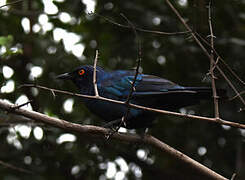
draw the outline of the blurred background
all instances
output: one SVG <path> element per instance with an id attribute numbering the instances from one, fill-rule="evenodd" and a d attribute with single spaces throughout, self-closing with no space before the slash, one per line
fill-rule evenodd
<path id="1" fill-rule="evenodd" d="M 127 21 L 119 13 L 123 13 L 137 28 L 167 32 L 182 32 L 186 30 L 165 2 L 158 0 L 145 1 L 87 0 L 35 0 L 12 1 L 0 0 L 0 7 L 8 3 L 14 4 L 0 8 L 0 98 L 18 104 L 33 100 L 26 108 L 31 109 L 55 117 L 61 118 L 71 122 L 82 124 L 103 125 L 102 121 L 87 110 L 79 98 L 58 94 L 55 98 L 51 92 L 32 88 L 19 88 L 25 83 L 35 83 L 48 87 L 77 92 L 77 90 L 71 82 L 57 81 L 54 76 L 72 70 L 79 65 L 93 64 L 96 49 L 100 50 L 98 65 L 107 70 L 124 69 L 133 69 L 136 65 L 137 53 L 137 41 L 132 29 L 120 27 L 106 20 L 103 16 L 121 24 L 127 25 Z M 175 159 L 156 150 L 141 144 L 123 144 L 113 141 L 107 141 L 85 137 L 24 118 L 10 114 L 0 110 L 0 176 L 1 180 L 35 179 L 39 180 L 50 179 L 101 179 L 168 179 L 185 179 L 190 180 L 207 178 Z M 228 127 L 206 122 L 159 115 L 154 127 L 150 129 L 149 133 L 201 163 L 228 178 L 237 173 L 236 180 L 245 179 L 245 130 Z M 142 61 L 141 68 L 144 73 L 160 76 L 185 86 L 211 86 L 210 78 L 207 74 L 209 70 L 209 60 L 188 33 L 169 35 L 162 35 L 138 31 L 142 48 Z M 236 72 L 242 80 L 245 76 L 245 12 L 245 0 L 225 0 L 212 2 L 212 21 L 215 38 L 215 48 L 228 65 Z M 187 0 L 176 0 L 172 2 L 193 30 L 209 42 L 208 7 L 209 1 Z M 244 111 L 238 111 L 245 106 L 236 98 L 231 101 L 224 101 L 220 103 L 220 113 L 222 118 L 236 122 L 244 123 L 245 117 Z M 213 100 L 209 102 L 204 102 L 199 105 L 178 110 L 182 113 L 213 117 Z M 235 79 L 223 64 L 219 64 L 239 92 L 244 91 L 244 84 Z M 219 73 L 215 71 L 217 81 L 217 87 L 227 89 L 229 97 L 236 96 Z M 123 133 L 128 130 L 120 129 Z M 129 133 L 136 133 L 133 129 Z"/>

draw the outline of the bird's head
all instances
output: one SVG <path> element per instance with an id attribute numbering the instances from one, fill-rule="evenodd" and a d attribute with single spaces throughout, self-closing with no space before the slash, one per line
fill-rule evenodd
<path id="1" fill-rule="evenodd" d="M 72 80 L 73 82 L 79 89 L 82 93 L 89 93 L 89 92 L 93 87 L 93 70 L 94 72 L 93 66 L 88 65 L 84 65 L 84 66 L 77 67 L 74 71 L 62 74 L 56 77 L 56 78 L 66 80 Z M 97 70 L 98 72 L 98 68 L 97 66 Z"/>

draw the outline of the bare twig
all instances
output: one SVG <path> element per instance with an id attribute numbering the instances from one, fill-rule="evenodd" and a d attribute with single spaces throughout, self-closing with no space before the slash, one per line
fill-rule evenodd
<path id="1" fill-rule="evenodd" d="M 137 62 L 136 60 L 137 65 L 135 71 L 135 73 L 133 81 L 131 84 L 131 86 L 130 93 L 129 93 L 127 98 L 125 102 L 125 103 L 127 106 L 127 110 L 125 115 L 122 119 L 122 121 L 127 121 L 127 118 L 129 114 L 130 110 L 130 108 L 129 103 L 132 97 L 132 95 L 135 90 L 135 84 L 139 73 L 139 69 L 141 62 L 141 43 L 134 25 L 129 21 L 125 15 L 121 14 L 126 20 L 132 29 L 134 33 L 137 40 L 138 52 Z"/>
<path id="2" fill-rule="evenodd" d="M 98 54 L 98 50 L 96 50 L 96 56 L 95 54 L 94 64 L 93 69 L 94 67 L 93 76 L 93 82 L 94 86 L 95 96 L 98 97 L 99 96 L 97 84 L 96 73 L 97 75 L 97 70 L 96 66 L 97 68 Z"/>
<path id="3" fill-rule="evenodd" d="M 243 91 L 238 94 L 228 99 L 231 101 L 237 98 L 239 94 L 240 95 L 241 95 L 245 94 L 245 91 Z"/>
<path id="4" fill-rule="evenodd" d="M 178 32 L 166 32 L 158 31 L 148 30 L 140 28 L 135 27 L 135 30 L 142 32 L 155 34 L 160 35 L 184 35 L 190 33 L 190 31 Z M 90 15 L 95 15 L 102 18 L 107 21 L 115 25 L 123 28 L 127 28 L 131 29 L 132 27 L 130 25 L 126 25 L 118 23 L 109 18 L 104 16 L 97 13 L 93 13 L 95 12 L 91 13 L 88 15 L 92 14 Z"/>
<path id="5" fill-rule="evenodd" d="M 187 30 L 191 32 L 191 35 L 196 42 L 200 47 L 204 53 L 209 59 L 209 60 L 213 58 L 210 57 L 210 55 L 207 50 L 199 40 L 195 34 L 196 33 L 192 32 L 191 28 L 189 26 L 181 16 L 174 6 L 173 6 L 169 0 L 165 0 L 166 2 L 169 6 L 179 19 L 183 25 L 184 25 Z M 229 79 L 225 74 L 221 68 L 217 65 L 216 66 L 217 70 L 218 70 L 228 84 L 232 89 L 238 96 L 238 97 L 243 104 L 244 105 L 245 105 L 245 101 L 241 95 L 239 95 L 239 93 L 236 89 L 235 87 Z"/>
<path id="6" fill-rule="evenodd" d="M 34 173 L 30 171 L 19 167 L 17 167 L 11 164 L 4 162 L 1 160 L 0 159 L 0 164 L 5 167 L 8 168 L 12 169 L 16 171 L 18 171 L 24 173 L 32 174 Z"/>
<path id="7" fill-rule="evenodd" d="M 212 48 L 210 54 L 210 72 L 212 88 L 213 95 L 214 101 L 214 106 L 215 118 L 219 119 L 219 108 L 217 92 L 215 83 L 214 68 L 213 68 L 216 64 L 214 60 L 214 53 L 212 49 L 214 49 L 214 37 L 212 25 L 211 12 L 211 0 L 210 0 L 208 8 L 208 20 L 210 32 L 210 43 Z"/>
<path id="8" fill-rule="evenodd" d="M 31 101 L 28 101 L 25 103 L 18 105 L 17 104 L 14 108 L 13 106 L 13 110 L 16 109 L 20 108 L 31 103 L 33 100 L 29 100 Z"/>
<path id="9" fill-rule="evenodd" d="M 237 173 L 234 173 L 231 178 L 231 180 L 235 180 L 236 174 Z"/>
<path id="10" fill-rule="evenodd" d="M 175 112 L 168 111 L 164 110 L 151 108 L 134 104 L 130 103 L 129 102 L 129 106 L 133 107 L 131 108 L 142 109 L 148 111 L 159 113 L 167 115 L 176 117 L 180 117 L 190 119 L 200 120 L 204 121 L 217 123 L 219 124 L 226 125 L 237 128 L 245 129 L 245 125 L 243 124 L 233 122 L 221 119 L 218 121 L 217 122 L 216 118 L 212 118 L 200 116 L 193 115 L 187 114 L 183 114 Z M 111 99 L 99 96 L 100 97 L 98 97 L 87 95 L 80 94 L 71 92 L 54 89 L 38 85 L 30 84 L 25 84 L 19 87 L 34 87 L 45 90 L 52 91 L 57 92 L 55 93 L 60 93 L 73 96 L 89 98 L 90 99 L 98 99 L 104 101 L 112 102 L 113 103 L 125 105 L 125 102 Z"/>
<path id="11" fill-rule="evenodd" d="M 209 48 L 211 48 L 217 57 L 219 59 L 220 59 L 223 64 L 234 77 L 243 85 L 245 85 L 245 83 L 235 72 L 225 61 L 214 48 L 211 47 L 210 43 L 207 42 L 199 33 L 195 32 L 195 33 L 205 44 L 209 46 Z M 215 64 L 214 69 L 216 66 Z M 217 64 L 217 63 L 218 62 L 214 63 Z"/>
<path id="12" fill-rule="evenodd" d="M 0 8 L 2 8 L 6 6 L 12 5 L 23 1 L 24 0 L 18 0 L 13 2 L 7 3 L 4 5 L 0 6 Z"/>
<path id="13" fill-rule="evenodd" d="M 232 68 L 225 62 L 223 58 L 220 58 L 222 62 L 225 66 L 231 73 L 241 84 L 245 86 L 245 82 L 236 74 L 234 70 L 232 70 Z M 219 57 L 220 57 L 218 53 L 216 53 Z"/>
<path id="14" fill-rule="evenodd" d="M 128 114 L 129 116 L 130 110 L 131 108 L 129 104 L 132 97 L 132 95 L 135 90 L 135 84 L 139 73 L 139 69 L 141 61 L 141 43 L 136 30 L 135 27 L 124 14 L 121 14 L 121 15 L 127 22 L 132 29 L 134 33 L 137 40 L 138 49 L 138 53 L 137 62 L 136 60 L 137 65 L 135 71 L 135 73 L 133 81 L 131 83 L 131 88 L 127 98 L 125 102 L 125 104 L 127 107 L 127 109 L 125 115 L 122 117 L 120 122 L 114 132 L 113 130 L 112 133 L 107 136 L 107 139 L 109 139 L 112 134 L 113 136 L 113 133 L 118 132 L 118 131 L 123 124 L 126 126 L 127 122 Z M 113 121 L 113 124 L 117 122 L 118 121 Z"/>
<path id="15" fill-rule="evenodd" d="M 52 94 L 54 99 L 55 99 L 56 95 L 54 91 L 51 91 Z"/>
<path id="16" fill-rule="evenodd" d="M 124 133 L 116 133 L 111 137 L 119 142 L 130 143 L 139 143 L 149 145 L 157 149 L 162 152 L 166 153 L 180 161 L 181 161 L 188 165 L 192 168 L 196 170 L 209 178 L 217 180 L 229 180 L 215 172 L 194 160 L 182 153 L 178 151 L 161 141 L 154 137 L 150 135 L 145 135 L 144 138 L 137 135 L 130 134 Z M 5 102 L 0 99 L 0 108 L 4 110 L 30 118 L 40 122 L 64 129 L 70 131 L 79 133 L 89 137 L 99 138 L 104 137 L 108 134 L 108 130 L 104 128 L 94 126 L 86 125 L 83 126 L 78 124 L 68 122 L 61 119 L 56 118 L 47 116 L 48 115 L 43 114 L 33 111 L 26 110 L 21 108 L 11 111 L 15 105 Z"/>

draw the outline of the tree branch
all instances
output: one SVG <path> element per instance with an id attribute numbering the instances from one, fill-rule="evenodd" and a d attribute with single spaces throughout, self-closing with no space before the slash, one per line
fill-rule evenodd
<path id="1" fill-rule="evenodd" d="M 193 38 L 202 50 L 204 53 L 209 59 L 209 60 L 213 58 L 210 57 L 210 55 L 207 50 L 199 40 L 195 34 L 189 26 L 181 16 L 177 10 L 172 4 L 169 0 L 165 0 L 167 4 L 176 15 L 184 26 L 185 26 L 186 29 L 191 32 L 192 33 L 190 33 Z M 217 70 L 218 70 L 228 84 L 231 88 L 236 94 L 240 100 L 243 104 L 244 106 L 245 104 L 245 100 L 243 98 L 236 89 L 235 87 L 229 79 L 225 74 L 221 68 L 217 65 L 216 66 Z"/>
<path id="2" fill-rule="evenodd" d="M 178 117 L 186 118 L 188 119 L 199 120 L 216 123 L 224 125 L 226 125 L 237 128 L 245 129 L 245 125 L 243 124 L 238 123 L 225 120 L 221 119 L 220 118 L 218 122 L 216 118 L 212 118 L 206 117 L 193 115 L 187 114 L 183 114 L 175 112 L 158 109 L 151 108 L 143 106 L 130 103 L 129 102 L 129 106 L 133 108 L 140 109 L 142 109 L 148 111 L 159 113 L 171 116 Z M 126 105 L 124 101 L 120 101 L 107 98 L 99 96 L 98 97 L 94 96 L 80 94 L 71 92 L 54 89 L 38 85 L 34 84 L 25 84 L 20 87 L 34 87 L 40 89 L 47 90 L 53 92 L 60 93 L 73 96 L 79 97 L 83 97 L 91 99 L 97 99 L 114 103 Z"/>
<path id="3" fill-rule="evenodd" d="M 1 160 L 0 161 L 0 165 L 1 165 L 7 168 L 12 169 L 19 172 L 31 174 L 35 174 L 33 172 L 19 167 L 13 165 L 5 162 Z"/>
<path id="4" fill-rule="evenodd" d="M 140 32 L 150 33 L 160 35 L 184 35 L 189 33 L 192 31 L 176 32 L 169 32 L 157 31 L 144 29 L 135 27 L 136 30 Z M 94 12 L 89 14 L 90 16 L 90 14 L 95 15 L 104 19 L 104 20 L 109 22 L 115 25 L 120 27 L 125 28 L 131 29 L 132 27 L 129 25 L 119 24 L 121 23 L 116 22 L 109 18 Z"/>
<path id="5" fill-rule="evenodd" d="M 224 177 L 220 175 L 208 168 L 187 156 L 179 151 L 178 151 L 154 137 L 150 135 L 145 135 L 143 138 L 137 135 L 130 134 L 124 133 L 114 133 L 110 138 L 118 141 L 116 142 L 133 143 L 140 143 L 152 146 L 160 151 L 168 154 L 176 159 L 181 161 L 185 163 L 202 174 L 210 178 L 217 180 L 229 180 Z M 88 137 L 101 138 L 105 139 L 106 136 L 109 132 L 109 130 L 104 128 L 88 125 L 83 126 L 78 124 L 68 122 L 64 120 L 52 117 L 33 111 L 26 110 L 22 108 L 14 109 L 15 105 L 5 102 L 0 99 L 0 108 L 6 111 L 27 117 L 40 122 L 64 129 L 68 131 L 77 132 Z"/>
<path id="6" fill-rule="evenodd" d="M 210 0 L 208 8 L 208 20 L 210 32 L 210 43 L 212 48 L 210 53 L 210 72 L 212 88 L 214 104 L 214 108 L 215 118 L 219 119 L 219 105 L 217 93 L 215 82 L 215 78 L 216 78 L 214 75 L 214 68 L 216 64 L 214 60 L 214 51 L 212 49 L 214 49 L 214 37 L 212 25 L 211 12 L 211 0 Z"/>
<path id="7" fill-rule="evenodd" d="M 133 82 L 131 82 L 131 88 L 127 98 L 125 102 L 126 106 L 127 106 L 127 110 L 125 114 L 122 118 L 122 123 L 127 123 L 127 119 L 130 112 L 131 107 L 129 105 L 130 101 L 132 97 L 132 95 L 135 90 L 135 85 L 139 72 L 139 70 L 141 62 L 141 44 L 140 39 L 135 28 L 134 24 L 128 20 L 128 19 L 125 15 L 121 14 L 126 20 L 127 21 L 129 25 L 132 29 L 135 35 L 137 42 L 138 49 L 138 53 L 136 63 L 135 75 L 134 76 Z M 120 127 L 123 124 L 120 124 L 119 129 Z"/>
<path id="8" fill-rule="evenodd" d="M 24 0 L 18 0 L 13 2 L 7 3 L 4 5 L 0 6 L 0 8 L 4 8 L 3 7 L 12 5 L 23 1 Z"/>

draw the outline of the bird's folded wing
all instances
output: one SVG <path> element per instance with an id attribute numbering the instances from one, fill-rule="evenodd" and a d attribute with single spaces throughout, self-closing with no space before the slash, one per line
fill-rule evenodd
<path id="1" fill-rule="evenodd" d="M 172 82 L 165 79 L 150 75 L 138 74 L 136 81 L 134 85 L 135 87 L 135 91 L 133 92 L 133 96 L 141 96 L 165 94 L 173 93 L 195 93 L 195 91 L 187 90 L 185 91 L 184 87 L 178 85 Z M 101 82 L 101 86 L 107 93 L 111 93 L 113 95 L 121 97 L 126 97 L 130 93 L 134 77 L 133 73 L 130 71 L 116 71 L 112 76 L 108 77 L 102 81 Z"/>
<path id="2" fill-rule="evenodd" d="M 115 77 L 108 79 L 105 81 L 101 83 L 101 88 L 107 93 L 109 93 L 115 96 L 122 97 L 127 96 L 129 93 L 131 89 L 134 78 L 134 76 L 122 76 L 115 78 Z M 142 77 L 140 76 L 138 76 L 136 80 L 135 85 L 136 85 L 141 81 Z"/>

